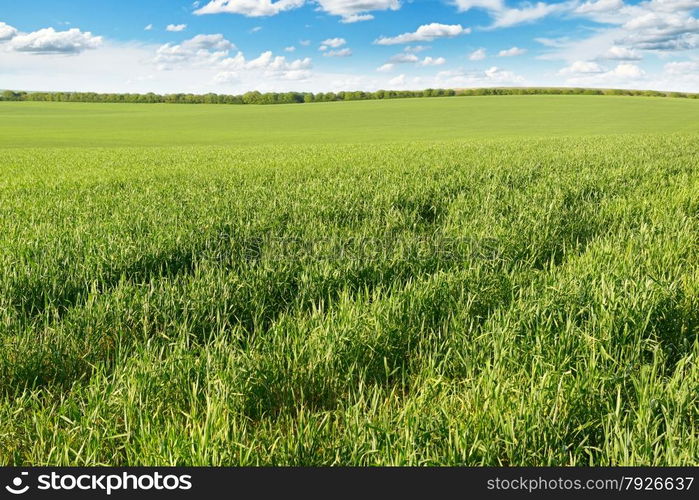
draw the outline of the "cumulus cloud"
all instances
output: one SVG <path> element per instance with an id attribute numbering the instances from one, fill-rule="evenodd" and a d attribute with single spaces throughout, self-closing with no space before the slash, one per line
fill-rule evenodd
<path id="1" fill-rule="evenodd" d="M 389 71 L 394 69 L 395 65 L 402 64 L 414 64 L 418 66 L 435 66 L 442 65 L 446 62 L 446 58 L 440 57 L 435 58 L 428 56 L 421 60 L 414 52 L 405 50 L 402 52 L 394 55 L 383 65 L 376 69 L 379 71 Z"/>
<path id="2" fill-rule="evenodd" d="M 288 46 L 284 48 L 285 53 L 286 52 L 293 52 L 297 49 L 296 48 L 295 46 Z"/>
<path id="3" fill-rule="evenodd" d="M 439 57 L 435 58 L 428 56 L 421 61 L 419 63 L 420 66 L 437 66 L 442 65 L 446 63 L 446 59 L 443 57 Z"/>
<path id="4" fill-rule="evenodd" d="M 221 34 L 200 34 L 179 44 L 166 43 L 158 48 L 156 53 L 155 60 L 159 69 L 170 69 L 174 66 L 184 63 L 199 65 L 204 65 L 213 64 L 224 59 L 235 46 Z"/>
<path id="5" fill-rule="evenodd" d="M 214 80 L 216 83 L 223 84 L 227 84 L 236 83 L 241 80 L 239 72 L 229 71 L 221 71 L 215 75 Z"/>
<path id="6" fill-rule="evenodd" d="M 233 14 L 238 14 L 250 17 L 259 17 L 272 16 L 284 11 L 301 7 L 305 2 L 305 0 L 280 0 L 276 1 L 268 0 L 213 0 L 193 12 L 197 15 L 226 13 Z"/>
<path id="7" fill-rule="evenodd" d="M 280 78 L 286 80 L 301 80 L 309 78 L 311 74 L 309 70 L 312 66 L 311 58 L 297 59 L 289 62 L 284 56 L 276 56 L 270 51 L 265 51 L 256 58 L 247 60 L 242 52 L 238 52 L 235 56 L 224 59 L 216 65 L 222 70 L 215 77 L 216 82 L 233 82 L 238 81 L 241 77 L 241 72 L 251 72 L 271 78 Z"/>
<path id="8" fill-rule="evenodd" d="M 392 71 L 395 67 L 395 64 L 391 63 L 385 63 L 377 68 L 377 71 L 382 72 L 388 72 Z"/>
<path id="9" fill-rule="evenodd" d="M 604 59 L 615 60 L 624 60 L 628 61 L 635 60 L 641 60 L 642 56 L 636 51 L 626 47 L 618 46 L 613 46 L 600 58 Z"/>
<path id="10" fill-rule="evenodd" d="M 270 51 L 265 51 L 256 58 L 247 60 L 242 52 L 238 52 L 235 56 L 223 59 L 217 65 L 222 71 L 215 77 L 219 79 L 224 78 L 229 79 L 238 77 L 239 72 L 254 72 L 270 78 L 280 78 L 286 80 L 303 80 L 309 78 L 311 74 L 309 70 L 312 66 L 311 58 L 297 59 L 289 62 L 284 56 L 276 56 Z"/>
<path id="11" fill-rule="evenodd" d="M 346 24 L 372 20 L 375 18 L 372 14 L 351 14 L 346 16 L 342 17 L 341 22 Z"/>
<path id="12" fill-rule="evenodd" d="M 533 5 L 520 8 L 506 8 L 494 13 L 495 21 L 490 28 L 500 28 L 514 26 L 520 24 L 529 23 L 543 18 L 555 13 L 562 13 L 568 9 L 567 3 L 549 4 L 543 2 L 539 2 Z"/>
<path id="13" fill-rule="evenodd" d="M 370 11 L 397 10 L 401 7 L 400 0 L 316 0 L 312 2 L 304 0 L 212 0 L 194 12 L 197 15 L 226 13 L 243 15 L 249 17 L 273 16 L 285 11 L 298 8 L 307 3 L 315 3 L 322 12 L 341 17 L 340 21 L 344 23 L 351 23 L 370 20 L 374 18 Z"/>
<path id="14" fill-rule="evenodd" d="M 429 49 L 431 47 L 427 46 L 421 45 L 416 45 L 414 46 L 405 46 L 403 50 L 407 52 L 418 53 Z"/>
<path id="15" fill-rule="evenodd" d="M 343 23 L 351 23 L 371 20 L 375 17 L 368 12 L 374 11 L 397 10 L 400 8 L 400 0 L 316 0 L 322 10 L 332 15 L 340 16 Z"/>
<path id="16" fill-rule="evenodd" d="M 642 77 L 645 73 L 640 67 L 634 64 L 626 63 L 622 63 L 608 73 L 608 75 L 621 78 L 628 79 L 634 79 Z"/>
<path id="17" fill-rule="evenodd" d="M 575 8 L 574 12 L 581 14 L 598 13 L 604 13 L 612 11 L 617 11 L 625 6 L 623 0 L 591 0 L 583 3 Z"/>
<path id="18" fill-rule="evenodd" d="M 429 86 L 441 88 L 459 88 L 478 87 L 501 86 L 520 86 L 527 83 L 524 77 L 513 72 L 496 66 L 493 66 L 487 69 L 475 71 L 462 69 L 446 70 L 438 72 L 433 81 L 429 82 Z"/>
<path id="19" fill-rule="evenodd" d="M 176 24 L 178 25 L 172 24 L 170 24 L 166 26 L 166 31 L 173 32 L 180 32 L 186 29 L 188 25 L 184 24 Z"/>
<path id="20" fill-rule="evenodd" d="M 465 12 L 473 8 L 477 8 L 494 11 L 497 10 L 501 10 L 504 6 L 504 0 L 454 0 L 454 4 L 459 12 Z"/>
<path id="21" fill-rule="evenodd" d="M 699 76 L 699 62 L 691 61 L 683 61 L 679 62 L 669 62 L 664 65 L 664 70 L 667 74 L 672 75 L 692 75 Z"/>
<path id="22" fill-rule="evenodd" d="M 235 48 L 235 45 L 229 41 L 221 34 L 201 34 L 183 42 L 180 46 L 188 50 L 208 50 L 227 51 Z"/>
<path id="23" fill-rule="evenodd" d="M 469 60 L 474 61 L 479 61 L 484 59 L 487 57 L 486 50 L 483 48 L 479 48 L 470 53 L 469 58 Z"/>
<path id="24" fill-rule="evenodd" d="M 524 81 L 523 78 L 510 71 L 504 70 L 498 67 L 494 66 L 484 72 L 486 78 L 493 82 L 500 83 L 510 82 L 515 83 L 519 83 Z"/>
<path id="25" fill-rule="evenodd" d="M 491 29 L 508 27 L 516 25 L 535 21 L 556 13 L 562 13 L 570 9 L 570 2 L 564 2 L 551 4 L 543 2 L 538 2 L 535 4 L 525 3 L 519 8 L 508 8 L 504 0 L 454 0 L 454 4 L 459 12 L 463 12 L 473 9 L 481 9 L 486 10 L 493 19 L 493 23 L 488 27 Z"/>
<path id="26" fill-rule="evenodd" d="M 642 0 L 632 4 L 619 0 L 579 0 L 567 0 L 571 7 L 570 15 L 585 18 L 604 25 L 591 31 L 591 35 L 578 39 L 562 39 L 554 45 L 549 45 L 552 50 L 541 57 L 548 59 L 561 59 L 571 62 L 578 60 L 603 60 L 636 61 L 643 59 L 644 55 L 649 52 L 662 57 L 672 52 L 685 51 L 699 48 L 699 20 L 695 16 L 695 10 L 699 8 L 699 0 Z"/>
<path id="27" fill-rule="evenodd" d="M 153 28 L 153 24 L 149 24 L 144 27 L 145 32 L 146 31 L 151 31 Z"/>
<path id="28" fill-rule="evenodd" d="M 375 44 L 384 45 L 402 44 L 406 43 L 430 41 L 440 38 L 451 38 L 467 34 L 471 32 L 471 28 L 463 28 L 460 24 L 452 25 L 448 25 L 437 23 L 429 23 L 431 24 L 422 25 L 414 32 L 409 32 L 393 37 L 382 37 L 374 41 Z"/>
<path id="29" fill-rule="evenodd" d="M 648 50 L 677 50 L 690 49 L 699 46 L 699 19 L 695 18 L 687 12 L 670 13 L 658 11 L 651 11 L 632 18 L 622 26 L 629 34 L 626 40 L 638 48 Z"/>
<path id="30" fill-rule="evenodd" d="M 26 52 L 38 54 L 72 54 L 79 53 L 85 50 L 98 48 L 104 40 L 99 36 L 95 36 L 90 32 L 83 32 L 76 28 L 70 29 L 66 31 L 56 31 L 52 28 L 46 28 L 30 33 L 16 33 L 9 41 L 8 45 L 10 49 L 19 52 Z"/>
<path id="31" fill-rule="evenodd" d="M 510 57 L 522 55 L 526 53 L 527 51 L 528 50 L 524 49 L 518 47 L 514 46 L 509 49 L 502 50 L 498 53 L 498 57 Z"/>
<path id="32" fill-rule="evenodd" d="M 594 62 L 590 61 L 577 61 L 570 65 L 560 70 L 558 74 L 563 76 L 572 75 L 589 74 L 600 73 L 605 70 L 598 64 Z"/>
<path id="33" fill-rule="evenodd" d="M 0 41 L 8 40 L 12 38 L 18 34 L 18 31 L 13 27 L 3 22 L 0 22 Z"/>
<path id="34" fill-rule="evenodd" d="M 622 63 L 610 70 L 605 70 L 599 66 L 595 67 L 596 63 L 588 62 L 577 67 L 578 72 L 573 71 L 575 64 L 568 68 L 564 68 L 559 74 L 566 75 L 570 77 L 565 81 L 570 84 L 589 86 L 612 85 L 622 85 L 637 81 L 647 74 L 639 66 L 629 63 Z M 594 70 L 596 71 L 579 71 L 586 69 Z"/>
<path id="35" fill-rule="evenodd" d="M 407 63 L 413 63 L 418 62 L 419 58 L 413 53 L 409 52 L 403 52 L 392 56 L 389 60 L 390 63 L 398 64 Z"/>
<path id="36" fill-rule="evenodd" d="M 352 55 L 352 50 L 349 48 L 342 48 L 344 49 L 333 50 L 329 50 L 324 53 L 323 56 L 328 57 L 348 57 Z"/>
<path id="37" fill-rule="evenodd" d="M 336 49 L 346 44 L 346 40 L 343 38 L 331 38 L 325 40 L 321 42 L 319 49 L 320 51 L 324 51 L 330 48 Z"/>
<path id="38" fill-rule="evenodd" d="M 388 81 L 388 84 L 397 87 L 401 87 L 405 86 L 406 82 L 406 76 L 405 74 L 401 74 L 393 78 Z"/>

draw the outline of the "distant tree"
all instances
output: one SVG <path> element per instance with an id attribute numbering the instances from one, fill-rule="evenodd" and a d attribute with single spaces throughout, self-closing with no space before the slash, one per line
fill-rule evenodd
<path id="1" fill-rule="evenodd" d="M 102 94 L 91 92 L 30 92 L 5 90 L 0 93 L 0 101 L 90 102 L 131 103 L 221 104 L 268 104 L 325 102 L 342 100 L 350 101 L 355 100 L 455 96 L 461 96 L 559 94 L 568 95 L 581 94 L 585 95 L 642 96 L 684 98 L 698 99 L 699 95 L 680 92 L 662 92 L 649 90 L 645 91 L 620 89 L 550 88 L 492 88 L 450 89 L 429 89 L 415 91 L 405 90 L 378 90 L 374 92 L 356 91 L 343 91 L 336 93 L 331 92 L 314 94 L 309 92 L 261 93 L 257 91 L 251 91 L 241 95 L 231 95 L 211 93 L 203 94 L 171 94 L 161 95 L 150 92 L 146 94 L 120 94 L 116 93 Z"/>

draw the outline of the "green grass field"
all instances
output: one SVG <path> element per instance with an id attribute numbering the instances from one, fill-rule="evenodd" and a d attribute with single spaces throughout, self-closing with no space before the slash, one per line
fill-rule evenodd
<path id="1" fill-rule="evenodd" d="M 698 465 L 699 457 L 699 100 L 586 96 L 497 96 L 268 106 L 0 103 L 0 464 L 65 465 Z"/>
<path id="2" fill-rule="evenodd" d="M 51 146 L 143 146 L 295 144 L 435 141 L 509 137 L 537 137 L 679 132 L 696 133 L 699 129 L 699 100 L 606 96 L 536 96 L 501 96 L 317 103 L 312 106 L 294 105 L 268 106 L 186 105 L 168 105 L 4 102 L 0 104 L 0 146 L 28 147 Z"/>

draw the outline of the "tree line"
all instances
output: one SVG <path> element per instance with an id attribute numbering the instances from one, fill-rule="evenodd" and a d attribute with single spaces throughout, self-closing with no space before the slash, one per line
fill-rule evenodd
<path id="1" fill-rule="evenodd" d="M 73 92 L 35 92 L 4 90 L 0 95 L 0 101 L 78 102 L 105 103 L 163 103 L 186 104 L 281 104 L 387 99 L 406 98 L 458 96 L 517 95 L 612 95 L 666 97 L 699 98 L 699 94 L 645 90 L 610 89 L 564 88 L 492 88 L 404 90 L 379 90 L 374 92 L 356 91 L 348 91 L 319 93 L 301 92 L 287 92 L 281 93 L 252 91 L 236 95 L 210 93 L 204 94 L 179 93 L 171 94 L 160 94 Z"/>

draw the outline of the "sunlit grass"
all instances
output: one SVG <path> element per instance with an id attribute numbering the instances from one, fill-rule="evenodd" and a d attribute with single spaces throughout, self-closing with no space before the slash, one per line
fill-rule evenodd
<path id="1" fill-rule="evenodd" d="M 699 340 L 699 142 L 694 135 L 651 134 L 583 137 L 376 144 L 132 148 L 0 149 L 0 464 L 312 465 L 586 465 L 697 464 L 699 455 Z"/>

